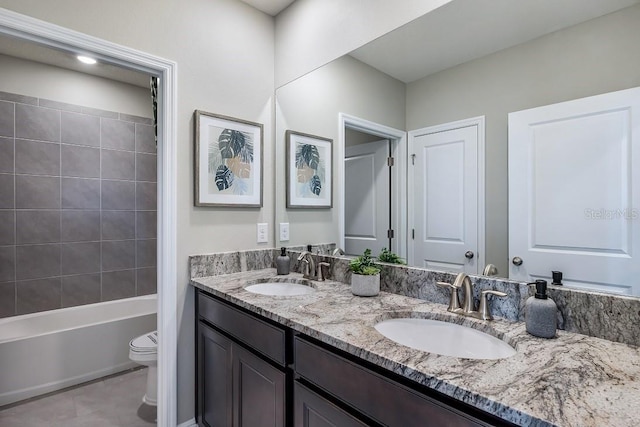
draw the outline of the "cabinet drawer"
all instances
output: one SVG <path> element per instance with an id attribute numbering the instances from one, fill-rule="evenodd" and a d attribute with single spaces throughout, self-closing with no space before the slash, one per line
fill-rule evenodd
<path id="1" fill-rule="evenodd" d="M 198 291 L 198 313 L 201 318 L 229 334 L 249 347 L 256 350 L 283 367 L 286 363 L 285 351 L 286 345 L 286 332 L 284 328 L 280 328 L 232 307 Z"/>
<path id="2" fill-rule="evenodd" d="M 316 345 L 296 337 L 294 344 L 296 373 L 342 401 L 346 402 L 360 412 L 382 424 L 392 427 L 431 426 L 464 427 L 488 426 L 488 424 L 464 414 L 433 399 Z"/>
<path id="3" fill-rule="evenodd" d="M 344 411 L 340 408 L 312 391 L 303 385 L 296 381 L 294 385 L 294 427 L 367 427 L 367 425 Z"/>

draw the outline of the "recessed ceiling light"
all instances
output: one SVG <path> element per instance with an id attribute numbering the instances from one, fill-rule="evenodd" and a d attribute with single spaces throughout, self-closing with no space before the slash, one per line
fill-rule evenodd
<path id="1" fill-rule="evenodd" d="M 98 62 L 94 59 L 86 56 L 80 55 L 79 56 L 78 54 L 77 59 L 83 63 L 92 65 L 97 63 Z"/>

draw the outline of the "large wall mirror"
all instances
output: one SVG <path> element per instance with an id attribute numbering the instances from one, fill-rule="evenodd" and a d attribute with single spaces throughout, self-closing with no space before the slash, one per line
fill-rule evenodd
<path id="1" fill-rule="evenodd" d="M 640 86 L 640 6 L 636 0 L 601 1 L 597 0 L 515 2 L 508 0 L 476 1 L 456 0 L 276 90 L 276 235 L 281 223 L 290 223 L 290 239 L 281 245 L 300 245 L 316 242 L 334 242 L 348 247 L 350 238 L 390 248 L 417 266 L 481 274 L 488 263 L 497 266 L 498 276 L 509 277 L 514 266 L 509 249 L 509 208 L 508 119 L 509 113 Z M 285 156 L 284 141 L 286 129 L 331 138 L 334 145 L 334 201 L 332 209 L 287 209 L 285 202 Z M 414 242 L 427 232 L 419 229 L 416 215 L 431 215 L 443 235 L 441 241 L 476 226 L 478 235 L 471 250 L 459 244 L 455 251 L 456 262 L 446 260 L 447 245 L 428 247 L 431 253 L 442 251 L 433 263 L 427 263 Z M 639 295 L 639 290 L 625 282 L 613 287 L 585 283 L 583 288 Z M 470 139 L 476 141 L 477 152 L 467 150 L 463 144 L 452 150 L 440 149 L 450 142 Z M 442 181 L 431 190 L 429 204 L 425 202 L 425 182 L 437 182 Z M 415 149 L 418 145 L 434 154 L 426 162 Z M 464 218 L 450 206 L 472 206 Z M 389 173 L 386 157 L 396 157 Z M 377 170 L 376 151 L 385 164 Z M 535 276 L 551 279 L 552 264 L 548 273 Z M 471 132 L 457 133 L 448 131 L 465 128 Z M 388 229 L 393 229 L 393 238 L 389 238 Z"/>

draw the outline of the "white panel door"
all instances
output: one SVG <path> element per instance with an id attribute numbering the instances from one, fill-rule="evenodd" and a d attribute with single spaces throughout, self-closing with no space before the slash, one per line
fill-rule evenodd
<path id="1" fill-rule="evenodd" d="M 411 132 L 411 139 L 415 156 L 412 169 L 414 194 L 413 210 L 414 236 L 413 265 L 427 268 L 455 272 L 478 273 L 478 261 L 478 126 L 474 125 L 455 129 L 431 133 Z"/>
<path id="2" fill-rule="evenodd" d="M 510 278 L 529 281 L 538 278 L 550 279 L 552 270 L 563 271 L 565 285 L 589 289 L 602 290 L 640 296 L 640 217 L 638 209 L 640 201 L 640 87 L 532 109 L 509 114 L 509 232 Z M 519 266 L 512 261 L 516 256 L 523 261 Z"/>
<path id="3" fill-rule="evenodd" d="M 361 255 L 367 247 L 372 250 L 374 256 L 378 255 L 381 249 L 389 246 L 389 240 L 386 234 L 390 224 L 389 212 L 390 208 L 389 168 L 387 164 L 387 159 L 389 155 L 389 140 L 377 141 L 345 148 L 345 253 L 353 255 Z"/>

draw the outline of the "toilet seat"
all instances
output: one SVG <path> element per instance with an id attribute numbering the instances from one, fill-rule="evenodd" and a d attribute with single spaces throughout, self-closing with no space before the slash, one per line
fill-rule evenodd
<path id="1" fill-rule="evenodd" d="M 131 340 L 129 344 L 130 350 L 130 359 L 139 362 L 144 361 L 150 361 L 157 360 L 158 335 L 156 331 L 140 336 Z"/>

